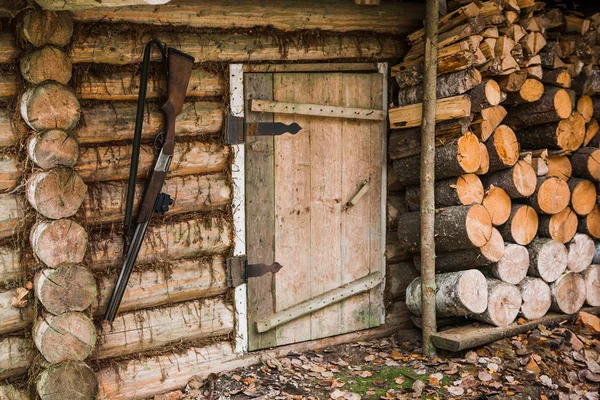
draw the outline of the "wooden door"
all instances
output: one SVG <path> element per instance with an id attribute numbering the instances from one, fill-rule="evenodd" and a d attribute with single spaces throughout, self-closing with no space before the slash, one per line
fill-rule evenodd
<path id="1" fill-rule="evenodd" d="M 249 138 L 246 143 L 246 249 L 249 263 L 267 263 L 278 262 L 284 267 L 275 275 L 270 274 L 248 280 L 249 349 L 253 350 L 316 339 L 379 326 L 382 320 L 382 289 L 379 283 L 384 269 L 384 240 L 382 175 L 384 158 L 385 125 L 380 121 L 287 114 L 257 113 L 250 110 L 246 101 L 246 121 L 298 123 L 304 128 L 296 135 Z M 246 100 L 257 99 L 383 110 L 384 77 L 381 73 L 330 72 L 309 73 L 303 72 L 279 73 L 245 73 L 244 84 Z M 371 278 L 371 284 L 357 294 L 313 312 L 311 301 L 325 293 L 338 296 L 331 290 Z M 257 322 L 293 308 L 303 303 L 302 316 L 261 333 L 257 329 Z M 353 208 L 345 206 L 368 181 L 368 190 Z"/>

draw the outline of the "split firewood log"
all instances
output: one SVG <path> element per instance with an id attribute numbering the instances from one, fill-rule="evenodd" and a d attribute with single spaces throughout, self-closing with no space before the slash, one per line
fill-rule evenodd
<path id="1" fill-rule="evenodd" d="M 465 174 L 455 178 L 451 178 L 435 182 L 435 207 L 439 208 L 457 205 L 462 205 L 481 204 L 484 197 L 484 190 L 480 178 L 474 174 Z M 409 211 L 416 211 L 420 210 L 420 186 L 409 186 L 406 190 L 405 198 Z"/>
<path id="2" fill-rule="evenodd" d="M 88 246 L 88 237 L 84 228 L 75 222 L 67 219 L 52 221 L 41 221 L 36 223 L 33 227 L 30 233 L 30 241 L 34 254 L 45 264 L 51 268 L 55 268 L 64 263 L 77 264 L 82 262 Z"/>
<path id="3" fill-rule="evenodd" d="M 577 231 L 580 233 L 584 233 L 589 235 L 595 239 L 600 239 L 600 209 L 598 205 L 595 205 L 593 210 L 585 216 L 579 219 L 579 222 Z"/>
<path id="4" fill-rule="evenodd" d="M 528 127 L 524 127 L 514 132 L 521 146 L 527 149 L 551 149 L 571 151 L 577 150 L 583 143 L 586 134 L 585 123 L 582 116 L 577 112 L 573 112 L 572 114 L 556 122 L 550 122 L 546 124 Z"/>
<path id="5" fill-rule="evenodd" d="M 472 205 L 470 206 L 458 206 L 448 207 L 437 210 L 435 217 L 436 249 L 440 251 L 449 251 L 483 246 L 490 241 L 492 234 L 492 225 L 491 218 L 487 210 L 481 205 Z M 398 235 L 401 247 L 412 254 L 418 252 L 420 248 L 420 212 L 410 212 L 400 216 L 398 220 Z"/>
<path id="6" fill-rule="evenodd" d="M 62 400 L 67 399 L 76 400 L 93 399 L 97 398 L 99 390 L 98 380 L 93 370 L 86 364 L 82 362 L 68 362 L 49 366 L 48 368 L 42 371 L 37 380 L 36 386 L 37 392 L 42 400 Z"/>
<path id="7" fill-rule="evenodd" d="M 487 79 L 475 87 L 468 93 L 471 101 L 471 111 L 475 112 L 479 112 L 486 108 L 498 106 L 502 100 L 502 96 L 500 87 L 496 81 L 492 79 Z"/>
<path id="8" fill-rule="evenodd" d="M 40 171 L 31 175 L 27 182 L 26 189 L 27 200 L 34 209 L 47 218 L 56 219 L 69 217 L 75 214 L 83 203 L 87 191 L 87 187 L 79 175 L 70 168 L 62 167 L 58 167 L 47 171 Z"/>
<path id="9" fill-rule="evenodd" d="M 586 287 L 584 278 L 579 273 L 569 272 L 559 277 L 555 282 L 551 283 L 552 303 L 551 309 L 557 312 L 567 314 L 573 314 L 579 311 L 586 301 Z"/>
<path id="10" fill-rule="evenodd" d="M 568 245 L 568 269 L 573 272 L 581 272 L 587 269 L 592 263 L 595 253 L 595 244 L 592 238 L 585 234 L 577 233 Z"/>
<path id="11" fill-rule="evenodd" d="M 48 46 L 24 55 L 20 60 L 20 71 L 25 80 L 33 84 L 40 84 L 46 81 L 54 81 L 59 83 L 65 85 L 70 81 L 72 72 L 72 65 L 68 55 L 56 47 Z"/>
<path id="12" fill-rule="evenodd" d="M 573 107 L 571 96 L 566 89 L 555 87 L 546 87 L 543 96 L 538 101 L 519 105 L 513 108 L 504 121 L 505 124 L 516 130 L 534 125 L 538 125 L 561 120 L 567 118 L 571 115 Z"/>
<path id="13" fill-rule="evenodd" d="M 522 204 L 512 204 L 511 209 L 510 216 L 505 224 L 499 227 L 499 229 L 503 237 L 507 241 L 516 243 L 524 246 L 530 243 L 536 236 L 538 229 L 538 215 L 532 207 Z"/>
<path id="14" fill-rule="evenodd" d="M 578 220 L 575 212 L 569 207 L 567 207 L 558 213 L 551 215 L 539 215 L 539 221 L 538 232 L 541 237 L 549 237 L 563 244 L 569 242 L 575 235 L 577 231 Z"/>
<path id="15" fill-rule="evenodd" d="M 535 192 L 537 181 L 537 176 L 530 164 L 520 159 L 512 168 L 495 172 L 481 178 L 485 188 L 491 187 L 492 185 L 503 189 L 513 199 L 531 196 Z"/>
<path id="16" fill-rule="evenodd" d="M 567 181 L 571 178 L 572 174 L 572 165 L 570 160 L 568 156 L 564 155 L 550 155 L 546 157 L 546 162 L 548 170 L 546 176 L 554 176 Z"/>
<path id="17" fill-rule="evenodd" d="M 436 86 L 436 99 L 455 96 L 465 93 L 481 83 L 481 73 L 475 68 L 469 68 L 467 69 L 438 76 Z M 404 106 L 423 102 L 423 84 L 417 85 L 401 89 L 398 95 L 398 106 Z"/>
<path id="18" fill-rule="evenodd" d="M 482 109 L 474 118 L 470 126 L 472 132 L 483 142 L 485 143 L 507 115 L 506 109 L 503 106 L 499 105 Z"/>
<path id="19" fill-rule="evenodd" d="M 96 298 L 96 282 L 94 277 L 88 269 L 80 265 L 63 264 L 56 269 L 45 269 L 36 274 L 34 283 L 35 293 L 38 299 L 47 311 L 56 315 L 72 311 L 83 311 L 87 309 Z"/>
<path id="20" fill-rule="evenodd" d="M 19 38 L 28 42 L 37 48 L 46 45 L 52 45 L 60 47 L 65 46 L 70 43 L 73 32 L 73 27 L 69 12 L 59 12 L 47 11 L 31 8 L 24 11 L 19 17 L 17 29 L 17 33 Z"/>
<path id="21" fill-rule="evenodd" d="M 489 158 L 489 171 L 494 172 L 503 169 L 509 168 L 516 164 L 519 158 L 519 143 L 512 129 L 505 125 L 500 125 L 495 130 L 490 137 L 485 143 L 488 150 Z"/>
<path id="22" fill-rule="evenodd" d="M 29 127 L 38 132 L 51 129 L 61 129 L 67 131 L 73 129 L 79 121 L 81 108 L 79 103 L 72 90 L 58 83 L 52 82 L 47 82 L 37 86 L 31 87 L 24 92 L 21 98 L 21 104 L 20 108 L 22 118 Z"/>
<path id="23" fill-rule="evenodd" d="M 471 269 L 469 270 L 436 275 L 436 311 L 437 315 L 446 317 L 453 316 L 466 316 L 472 314 L 476 314 L 483 313 L 487 307 L 488 292 L 486 279 L 480 271 Z M 410 283 L 406 290 L 406 304 L 409 310 L 415 315 L 422 316 L 421 299 L 421 278 L 418 277 Z"/>
<path id="24" fill-rule="evenodd" d="M 573 175 L 578 177 L 592 180 L 596 182 L 600 181 L 600 148 L 585 147 L 581 148 L 571 155 L 571 161 L 573 169 Z"/>
<path id="25" fill-rule="evenodd" d="M 545 214 L 556 214 L 563 210 L 569 205 L 571 196 L 568 184 L 562 179 L 555 177 L 538 177 L 536 190 L 531 197 L 527 198 L 526 202 L 532 206 L 538 213 Z"/>
<path id="26" fill-rule="evenodd" d="M 498 187 L 492 185 L 486 193 L 482 203 L 483 205 L 488 211 L 492 219 L 492 224 L 495 226 L 501 226 L 510 218 L 511 212 L 511 207 L 512 203 L 510 198 L 504 190 Z"/>
<path id="27" fill-rule="evenodd" d="M 520 291 L 516 286 L 499 280 L 487 278 L 488 293 L 487 304 L 487 309 L 483 313 L 470 315 L 472 318 L 497 326 L 507 326 L 515 320 L 521 308 L 522 301 Z"/>
<path id="28" fill-rule="evenodd" d="M 567 182 L 571 191 L 571 207 L 579 216 L 584 216 L 590 213 L 593 209 L 597 201 L 597 192 L 596 187 L 592 181 L 586 179 L 574 178 L 570 178 Z"/>
<path id="29" fill-rule="evenodd" d="M 90 355 L 96 343 L 96 329 L 91 319 L 84 314 L 79 312 L 68 312 L 58 315 L 47 315 L 38 319 L 35 324 L 33 330 L 33 338 L 36 346 L 45 359 L 52 364 L 68 361 L 82 361 Z"/>
<path id="30" fill-rule="evenodd" d="M 79 147 L 77 141 L 65 131 L 56 129 L 43 132 L 38 135 L 31 135 L 28 141 L 27 149 L 30 159 L 38 166 L 46 170 L 59 166 L 73 167 L 76 163 L 79 155 Z"/>
<path id="31" fill-rule="evenodd" d="M 534 320 L 543 317 L 551 307 L 552 299 L 550 286 L 546 282 L 539 278 L 529 277 L 525 277 L 518 285 L 521 293 L 522 303 L 520 312 L 523 317 L 529 320 Z"/>
<path id="32" fill-rule="evenodd" d="M 467 94 L 457 96 L 439 99 L 436 101 L 436 114 L 435 119 L 437 123 L 450 120 L 463 118 L 469 116 L 471 112 L 471 100 Z M 395 129 L 416 127 L 421 125 L 422 115 L 422 103 L 418 103 L 410 105 L 389 109 L 388 116 L 390 128 Z"/>
<path id="33" fill-rule="evenodd" d="M 600 306 L 600 265 L 595 264 L 589 266 L 586 270 L 581 273 L 583 277 L 585 282 L 586 292 L 586 302 L 589 306 L 596 307 Z"/>
<path id="34" fill-rule="evenodd" d="M 505 75 L 498 77 L 497 81 L 501 91 L 506 92 L 517 92 L 523 85 L 527 79 L 527 73 L 520 70 L 515 72 Z"/>
<path id="35" fill-rule="evenodd" d="M 568 252 L 565 245 L 550 238 L 539 238 L 528 244 L 528 249 L 530 257 L 529 275 L 541 278 L 547 282 L 553 282 L 561 276 L 567 267 L 568 257 Z"/>

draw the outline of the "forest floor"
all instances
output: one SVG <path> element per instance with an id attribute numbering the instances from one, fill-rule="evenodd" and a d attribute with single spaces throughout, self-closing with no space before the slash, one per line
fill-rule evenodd
<path id="1" fill-rule="evenodd" d="M 420 356 L 420 342 L 399 340 L 395 337 L 341 345 L 300 354 L 291 354 L 279 359 L 263 359 L 262 364 L 226 373 L 206 379 L 192 378 L 184 390 L 157 397 L 154 400 L 195 399 L 341 399 L 494 399 L 591 400 L 600 399 L 600 318 L 582 312 L 575 324 L 564 324 L 546 327 L 541 326 L 527 333 L 498 341 L 476 349 L 459 353 L 442 352 L 431 360 Z"/>

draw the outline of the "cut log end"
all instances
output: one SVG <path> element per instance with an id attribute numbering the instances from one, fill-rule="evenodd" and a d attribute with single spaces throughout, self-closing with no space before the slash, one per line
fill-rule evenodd
<path id="1" fill-rule="evenodd" d="M 559 122 L 556 134 L 556 141 L 559 148 L 569 151 L 575 151 L 582 145 L 585 137 L 586 129 L 584 118 L 578 112 L 574 112 L 567 118 Z"/>
<path id="2" fill-rule="evenodd" d="M 492 234 L 492 221 L 489 213 L 486 208 L 480 205 L 473 205 L 469 210 L 465 221 L 467 234 L 472 244 L 477 247 L 482 247 L 490 241 Z"/>
<path id="3" fill-rule="evenodd" d="M 567 267 L 568 253 L 566 246 L 552 239 L 545 238 L 541 238 L 533 241 L 528 247 L 530 258 L 529 274 L 541 278 L 547 282 L 554 282 L 561 276 Z"/>
<path id="4" fill-rule="evenodd" d="M 55 269 L 46 269 L 37 274 L 35 281 L 35 294 L 47 311 L 56 315 L 71 311 L 83 311 L 89 307 L 96 298 L 96 283 L 93 274 L 86 268 L 82 266 L 65 264 Z"/>
<path id="5" fill-rule="evenodd" d="M 487 283 L 484 276 L 479 271 L 473 270 L 469 270 L 464 272 L 461 277 L 456 288 L 457 292 L 457 297 L 465 308 L 475 313 L 481 313 L 487 306 L 485 299 L 487 295 Z"/>
<path id="6" fill-rule="evenodd" d="M 565 274 L 551 284 L 552 300 L 552 310 L 566 314 L 573 314 L 579 311 L 586 301 L 586 288 L 584 279 L 579 273 L 570 272 Z"/>
<path id="7" fill-rule="evenodd" d="M 485 144 L 486 143 L 480 143 L 480 151 L 481 149 L 480 158 L 480 165 L 478 169 L 475 173 L 478 175 L 484 175 L 488 173 L 489 171 L 489 165 L 490 161 L 489 157 L 489 153 Z"/>
<path id="8" fill-rule="evenodd" d="M 88 246 L 88 237 L 84 228 L 80 225 L 73 221 L 65 219 L 48 222 L 39 222 L 35 224 L 30 233 L 30 242 L 35 255 L 45 264 L 51 268 L 55 268 L 64 263 L 77 264 L 82 262 Z"/>
<path id="9" fill-rule="evenodd" d="M 492 267 L 492 273 L 494 277 L 510 284 L 517 284 L 523 280 L 528 272 L 529 264 L 529 253 L 526 247 L 512 243 L 506 243 L 502 258 Z"/>
<path id="10" fill-rule="evenodd" d="M 577 101 L 577 110 L 581 115 L 586 123 L 590 122 L 593 116 L 594 111 L 592 97 L 585 95 L 580 97 Z"/>
<path id="11" fill-rule="evenodd" d="M 487 310 L 483 313 L 475 316 L 475 318 L 496 326 L 507 326 L 515 320 L 521 308 L 521 295 L 519 289 L 515 286 L 498 280 L 488 279 L 487 281 L 488 289 Z"/>
<path id="12" fill-rule="evenodd" d="M 596 307 L 600 306 L 600 265 L 595 264 L 588 267 L 582 274 L 584 278 L 586 287 L 586 303 L 592 307 Z"/>
<path id="13" fill-rule="evenodd" d="M 554 102 L 554 108 L 556 112 L 561 119 L 566 119 L 571 115 L 573 108 L 571 97 L 567 91 L 563 89 L 559 89 L 556 93 L 553 100 Z"/>
<path id="14" fill-rule="evenodd" d="M 69 217 L 75 214 L 83 203 L 87 191 L 87 187 L 79 175 L 70 168 L 62 167 L 58 167 L 50 170 L 34 173 L 27 182 L 26 191 L 27 199 L 34 209 L 47 218 L 56 219 Z"/>
<path id="15" fill-rule="evenodd" d="M 523 246 L 532 242 L 536 235 L 538 230 L 539 220 L 538 215 L 532 207 L 519 204 L 511 207 L 511 212 L 510 223 L 508 227 L 510 238 L 516 243 Z"/>
<path id="16" fill-rule="evenodd" d="M 25 55 L 20 60 L 20 69 L 23 77 L 29 82 L 35 84 L 39 84 L 46 81 L 54 81 L 65 85 L 71 80 L 72 67 L 70 59 L 67 54 L 55 47 L 48 46 Z"/>
<path id="17" fill-rule="evenodd" d="M 483 200 L 484 196 L 484 190 L 481 181 L 477 175 L 471 174 L 464 174 L 457 178 L 456 183 L 456 193 L 462 205 L 481 204 Z"/>
<path id="18" fill-rule="evenodd" d="M 490 160 L 490 170 L 494 171 L 507 168 L 516 164 L 519 158 L 519 143 L 512 129 L 505 125 L 499 125 L 486 143 L 488 149 Z"/>
<path id="19" fill-rule="evenodd" d="M 571 205 L 574 211 L 579 215 L 584 216 L 591 213 L 597 201 L 597 192 L 595 184 L 588 180 L 582 180 L 574 179 L 573 182 L 568 182 L 572 192 L 571 195 Z"/>
<path id="20" fill-rule="evenodd" d="M 539 209 L 540 212 L 547 214 L 556 214 L 565 209 L 569 204 L 571 196 L 569 188 L 565 181 L 556 177 L 550 177 L 546 178 L 541 178 L 535 196 L 535 204 Z"/>
<path id="21" fill-rule="evenodd" d="M 540 217 L 539 232 L 541 236 L 549 237 L 563 244 L 568 242 L 573 238 L 577 231 L 578 221 L 577 216 L 569 206 L 562 211 L 556 214 L 549 216 L 545 215 Z"/>
<path id="22" fill-rule="evenodd" d="M 572 174 L 572 166 L 568 156 L 562 155 L 551 155 L 546 158 L 546 162 L 548 169 L 547 176 L 554 176 L 564 180 L 568 180 Z"/>
<path id="23" fill-rule="evenodd" d="M 540 278 L 525 277 L 519 284 L 519 287 L 522 299 L 521 313 L 525 319 L 534 320 L 542 317 L 547 313 L 551 306 L 552 300 L 550 286 Z"/>
<path id="24" fill-rule="evenodd" d="M 29 139 L 27 148 L 29 156 L 36 165 L 46 170 L 59 166 L 73 167 L 77 161 L 79 153 L 79 147 L 77 141 L 65 131 L 61 130 L 49 130 L 37 135 L 32 135 Z"/>
<path id="25" fill-rule="evenodd" d="M 511 200 L 507 193 L 502 189 L 492 185 L 483 199 L 483 205 L 488 211 L 492 219 L 492 224 L 495 226 L 499 226 L 505 223 L 509 219 L 511 212 Z"/>
<path id="26" fill-rule="evenodd" d="M 67 87 L 55 82 L 47 82 L 37 86 L 31 87 L 24 92 L 21 98 L 21 115 L 23 119 L 30 128 L 38 132 L 51 129 L 61 129 L 67 131 L 73 129 L 79 121 L 80 115 L 80 104 L 72 91 Z"/>
<path id="27" fill-rule="evenodd" d="M 600 239 L 600 207 L 597 205 L 595 205 L 593 210 L 587 215 L 579 220 L 578 232 L 587 234 L 591 236 L 596 239 Z"/>
<path id="28" fill-rule="evenodd" d="M 474 173 L 479 169 L 481 157 L 480 155 L 481 151 L 479 147 L 479 140 L 474 134 L 465 134 L 458 140 L 457 147 L 457 160 L 463 171 L 467 173 Z"/>
<path id="29" fill-rule="evenodd" d="M 581 272 L 587 269 L 592 263 L 595 253 L 595 245 L 593 239 L 587 235 L 579 233 L 575 235 L 568 246 L 568 269 L 573 272 Z"/>
<path id="30" fill-rule="evenodd" d="M 39 395 L 42 400 L 62 400 L 66 399 L 73 400 L 87 400 L 97 398 L 99 387 L 97 377 L 90 367 L 84 363 L 80 362 L 68 362 L 55 365 L 49 367 L 41 373 L 36 384 L 36 388 Z"/>
<path id="31" fill-rule="evenodd" d="M 536 174 L 531 165 L 521 159 L 514 167 L 512 171 L 512 178 L 514 186 L 519 194 L 523 197 L 527 197 L 532 195 L 536 189 L 537 178 Z"/>
<path id="32" fill-rule="evenodd" d="M 499 231 L 495 228 L 493 228 L 491 237 L 488 243 L 480 248 L 481 255 L 486 259 L 492 262 L 497 262 L 503 257 L 505 249 L 505 244 L 503 239 Z"/>
<path id="33" fill-rule="evenodd" d="M 45 359 L 52 364 L 67 361 L 82 361 L 90 355 L 95 346 L 96 340 L 96 332 L 94 324 L 85 314 L 76 312 L 71 312 L 53 316 L 49 316 L 41 317 L 36 323 L 33 330 L 33 336 L 36 346 Z"/>
<path id="34" fill-rule="evenodd" d="M 534 102 L 540 99 L 544 92 L 544 87 L 542 83 L 536 79 L 527 79 L 524 83 L 519 90 L 519 97 L 525 102 Z"/>

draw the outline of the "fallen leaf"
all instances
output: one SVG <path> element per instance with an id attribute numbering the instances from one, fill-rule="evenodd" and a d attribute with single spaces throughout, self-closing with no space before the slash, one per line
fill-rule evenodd
<path id="1" fill-rule="evenodd" d="M 429 382 L 431 385 L 438 386 L 443 378 L 443 374 L 439 373 L 435 373 L 429 376 Z"/>
<path id="2" fill-rule="evenodd" d="M 370 362 L 374 361 L 376 357 L 374 356 L 376 355 L 367 355 L 369 356 L 365 356 L 364 359 L 365 362 Z"/>
<path id="3" fill-rule="evenodd" d="M 13 307 L 20 308 L 24 308 L 27 304 L 28 300 L 24 298 L 30 293 L 27 289 L 22 287 L 18 287 L 16 290 L 16 296 L 11 297 L 11 304 Z"/>
<path id="4" fill-rule="evenodd" d="M 551 389 L 555 389 L 555 386 L 557 385 L 554 385 L 551 378 L 546 375 L 540 375 L 539 378 L 540 382 L 545 386 Z"/>
<path id="5" fill-rule="evenodd" d="M 478 374 L 478 378 L 483 382 L 487 382 L 493 379 L 493 377 L 489 372 L 485 371 L 480 371 Z"/>
<path id="6" fill-rule="evenodd" d="M 401 377 L 396 377 L 394 380 L 394 381 L 397 385 L 401 385 L 405 382 L 405 378 L 400 376 Z"/>
<path id="7" fill-rule="evenodd" d="M 452 395 L 453 396 L 460 396 L 464 395 L 465 391 L 464 389 L 460 387 L 453 386 L 447 388 L 448 393 Z"/>
<path id="8" fill-rule="evenodd" d="M 403 357 L 401 353 L 395 350 L 392 350 L 391 355 L 392 359 L 398 361 L 402 359 Z"/>
<path id="9" fill-rule="evenodd" d="M 532 357 L 525 367 L 525 370 L 530 373 L 537 374 L 541 373 L 540 372 L 540 369 L 536 362 L 535 362 Z"/>
<path id="10" fill-rule="evenodd" d="M 380 380 L 374 379 L 373 381 L 373 385 L 377 387 L 383 387 L 387 386 L 387 381 L 385 380 Z"/>
<path id="11" fill-rule="evenodd" d="M 419 380 L 415 380 L 415 381 L 412 386 L 412 390 L 414 391 L 414 397 L 420 397 L 424 388 L 426 387 L 426 385 L 423 381 Z"/>
<path id="12" fill-rule="evenodd" d="M 592 314 L 585 312 L 581 311 L 578 316 L 576 323 L 589 329 L 595 333 L 600 333 L 600 318 Z"/>
<path id="13" fill-rule="evenodd" d="M 372 376 L 373 375 L 372 372 L 368 371 L 357 371 L 353 374 L 355 375 L 363 378 L 367 378 Z"/>
<path id="14" fill-rule="evenodd" d="M 473 351 L 469 351 L 465 356 L 465 360 L 467 363 L 474 364 L 478 362 L 479 356 Z"/>

